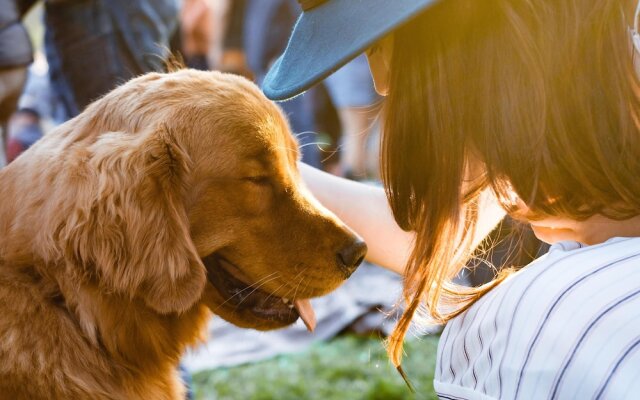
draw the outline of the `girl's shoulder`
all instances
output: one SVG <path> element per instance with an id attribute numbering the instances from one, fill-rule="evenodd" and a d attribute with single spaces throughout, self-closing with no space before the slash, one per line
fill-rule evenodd
<path id="1" fill-rule="evenodd" d="M 640 260 L 640 237 L 628 238 L 616 237 L 599 244 L 589 246 L 573 241 L 563 241 L 552 245 L 548 252 L 505 280 L 503 288 L 499 286 L 496 293 L 516 289 L 524 294 L 530 290 L 530 286 L 537 283 L 558 282 L 564 282 L 569 283 L 577 279 L 584 279 L 592 274 L 605 274 L 615 270 L 622 265 L 632 264 Z M 551 290 L 546 290 L 543 292 L 555 297 L 556 293 Z"/>
<path id="2" fill-rule="evenodd" d="M 443 333 L 440 344 L 436 383 L 465 387 L 480 387 L 485 395 L 497 398 L 509 398 L 526 393 L 534 398 L 551 396 L 585 398 L 609 390 L 607 397 L 624 398 L 624 393 L 615 393 L 618 397 L 609 395 L 622 386 L 610 384 L 614 379 L 626 379 L 625 364 L 615 367 L 620 360 L 629 360 L 626 355 L 640 340 L 640 238 L 615 238 L 599 245 L 585 246 L 575 242 L 564 242 L 554 245 L 547 254 L 504 281 L 463 314 L 451 321 Z"/>

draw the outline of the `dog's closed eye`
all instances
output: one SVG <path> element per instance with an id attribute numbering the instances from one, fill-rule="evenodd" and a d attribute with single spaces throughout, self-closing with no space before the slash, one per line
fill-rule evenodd
<path id="1" fill-rule="evenodd" d="M 254 184 L 263 186 L 271 183 L 270 177 L 266 176 L 250 176 L 252 177 L 247 177 L 243 179 Z"/>

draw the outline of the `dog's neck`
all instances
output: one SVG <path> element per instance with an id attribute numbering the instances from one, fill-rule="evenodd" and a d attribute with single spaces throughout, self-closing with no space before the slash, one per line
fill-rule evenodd
<path id="1" fill-rule="evenodd" d="M 199 304 L 188 311 L 179 315 L 175 313 L 166 315 L 161 315 L 147 307 L 143 301 L 128 298 L 102 290 L 95 283 L 88 281 L 78 281 L 66 287 L 58 286 L 61 294 L 55 299 L 64 302 L 64 306 L 92 346 L 116 362 L 146 373 L 163 370 L 169 363 L 173 369 L 175 363 L 183 354 L 189 344 L 193 345 L 204 339 L 204 330 L 211 313 L 206 306 Z"/>

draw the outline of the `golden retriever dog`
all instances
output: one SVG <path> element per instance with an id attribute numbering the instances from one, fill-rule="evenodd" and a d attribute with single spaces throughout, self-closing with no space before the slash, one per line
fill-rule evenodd
<path id="1" fill-rule="evenodd" d="M 297 144 L 281 111 L 246 79 L 219 73 L 184 70 L 168 74 L 149 74 L 130 81 L 89 106 L 83 113 L 48 135 L 0 172 L 0 399 L 181 399 L 185 392 L 175 368 L 186 347 L 203 340 L 207 322 L 212 313 L 242 327 L 266 330 L 287 326 L 301 317 L 311 330 L 315 319 L 308 299 L 334 290 L 353 272 L 364 256 L 366 245 L 309 195 L 299 177 Z"/>

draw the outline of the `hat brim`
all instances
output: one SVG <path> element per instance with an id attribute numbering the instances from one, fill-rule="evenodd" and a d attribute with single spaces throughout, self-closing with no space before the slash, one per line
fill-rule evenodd
<path id="1" fill-rule="evenodd" d="M 288 44 L 282 56 L 272 65 L 263 82 L 262 88 L 266 96 L 273 100 L 285 100 L 298 95 L 325 78 L 364 51 L 382 37 L 429 6 L 438 2 L 438 0 L 330 0 L 322 5 L 302 13 L 294 27 Z"/>

